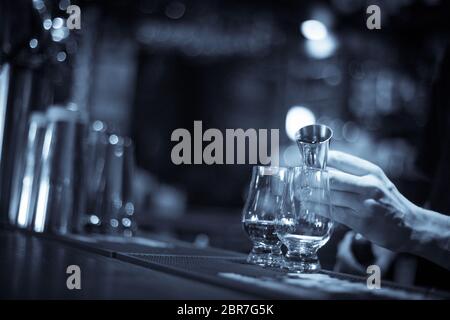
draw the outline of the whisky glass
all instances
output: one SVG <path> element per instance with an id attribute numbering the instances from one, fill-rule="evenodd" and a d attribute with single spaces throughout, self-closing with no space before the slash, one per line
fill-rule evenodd
<path id="1" fill-rule="evenodd" d="M 244 229 L 253 244 L 253 248 L 248 257 L 246 262 L 266 267 L 280 267 L 282 262 L 281 242 L 276 234 L 275 225 L 278 213 L 281 209 L 283 196 L 285 195 L 288 184 L 288 169 L 277 167 L 253 166 L 252 177 L 249 189 L 249 193 L 242 214 L 242 221 Z"/>
<path id="2" fill-rule="evenodd" d="M 302 167 L 295 167 L 290 169 L 289 182 L 285 197 L 283 197 L 282 210 L 278 210 L 278 215 L 276 223 L 276 232 L 279 238 L 288 250 L 284 259 L 283 267 L 294 273 L 313 273 L 320 270 L 320 263 L 316 252 L 328 241 L 331 235 L 333 226 L 333 222 L 327 218 L 331 216 L 330 192 L 329 185 L 328 172 L 323 169 L 313 168 L 304 166 Z"/>

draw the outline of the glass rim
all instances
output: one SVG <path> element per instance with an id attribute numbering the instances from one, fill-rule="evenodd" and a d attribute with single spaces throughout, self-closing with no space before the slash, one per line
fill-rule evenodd
<path id="1" fill-rule="evenodd" d="M 278 166 L 271 166 L 255 165 L 254 167 L 253 165 L 253 170 L 257 171 L 263 175 L 275 175 L 279 173 L 280 172 L 286 172 L 290 169 L 288 167 Z"/>
<path id="2" fill-rule="evenodd" d="M 301 170 L 305 169 L 313 171 L 328 172 L 329 172 L 329 169 L 327 168 L 325 168 L 311 167 L 303 165 L 301 166 L 294 166 L 288 167 L 289 170 L 293 170 L 297 169 Z"/>
<path id="3" fill-rule="evenodd" d="M 333 136 L 333 130 L 329 126 L 322 124 L 317 123 L 305 126 L 296 131 L 295 136 L 295 141 L 302 143 L 307 143 L 305 144 L 311 143 L 312 137 L 319 138 L 318 144 L 323 144 L 331 140 Z"/>

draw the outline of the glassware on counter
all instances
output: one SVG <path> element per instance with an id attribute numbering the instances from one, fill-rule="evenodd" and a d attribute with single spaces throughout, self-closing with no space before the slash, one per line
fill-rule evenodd
<path id="1" fill-rule="evenodd" d="M 41 167 L 41 159 L 43 143 L 45 135 L 47 121 L 44 113 L 40 112 L 33 112 L 30 117 L 28 129 L 28 136 L 24 158 L 24 171 L 22 176 L 17 180 L 20 180 L 19 190 L 17 194 L 17 201 L 13 200 L 12 203 L 17 203 L 17 207 L 10 207 L 14 211 L 14 215 L 17 217 L 16 226 L 20 228 L 31 229 L 36 207 L 39 183 L 39 178 Z"/>
<path id="2" fill-rule="evenodd" d="M 115 235 L 133 236 L 137 228 L 134 217 L 135 211 L 135 194 L 133 185 L 135 164 L 134 157 L 134 144 L 130 138 L 109 132 L 107 123 L 96 119 L 91 124 L 88 131 L 85 177 L 86 209 L 81 220 L 81 231 L 89 233 L 99 233 Z"/>
<path id="3" fill-rule="evenodd" d="M 285 168 L 258 166 L 254 166 L 248 196 L 243 211 L 242 223 L 245 231 L 253 243 L 253 248 L 248 257 L 247 262 L 261 266 L 276 267 L 281 266 L 282 259 L 281 242 L 276 233 L 276 222 L 278 211 L 281 210 L 282 200 L 288 184 L 288 170 Z"/>
<path id="4" fill-rule="evenodd" d="M 330 192 L 329 185 L 328 172 L 325 170 L 303 166 L 291 168 L 289 178 L 289 185 L 284 196 L 282 208 L 278 213 L 276 224 L 276 231 L 279 238 L 288 250 L 285 256 L 283 266 L 292 272 L 306 273 L 317 272 L 320 268 L 320 263 L 316 252 L 329 240 L 332 231 L 333 223 L 329 218 L 331 214 Z"/>
<path id="5" fill-rule="evenodd" d="M 108 142 L 107 126 L 103 121 L 97 120 L 90 124 L 87 141 L 86 169 L 85 173 L 86 175 L 85 182 L 86 186 L 85 190 L 86 194 L 86 209 L 85 213 L 82 217 L 82 230 L 89 233 L 92 232 L 99 232 L 101 223 L 101 211 L 103 196 L 104 175 L 106 159 L 106 153 Z"/>
<path id="6" fill-rule="evenodd" d="M 85 120 L 82 113 L 76 110 L 54 105 L 48 109 L 46 115 L 48 121 L 42 148 L 42 165 L 40 173 L 36 209 L 33 222 L 33 231 L 38 232 L 52 232 L 62 234 L 70 232 L 76 225 L 80 215 L 84 209 L 84 174 Z"/>

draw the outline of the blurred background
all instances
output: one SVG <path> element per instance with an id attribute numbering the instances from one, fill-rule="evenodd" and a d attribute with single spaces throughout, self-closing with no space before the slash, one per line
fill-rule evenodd
<path id="1" fill-rule="evenodd" d="M 430 101 L 431 87 L 448 39 L 450 2 L 439 0 L 360 1 L 356 0 L 300 1 L 139 0 L 81 1 L 20 0 L 0 2 L 0 23 L 2 30 L 2 62 L 33 71 L 28 82 L 32 86 L 27 102 L 31 111 L 44 111 L 48 105 L 74 103 L 93 120 L 119 135 L 130 137 L 134 142 L 136 206 L 136 218 L 141 229 L 193 242 L 199 246 L 214 246 L 248 253 L 251 246 L 241 227 L 241 212 L 251 176 L 251 165 L 174 165 L 170 157 L 173 146 L 171 135 L 176 128 L 185 128 L 193 133 L 194 120 L 203 120 L 203 129 L 280 129 L 280 164 L 288 166 L 299 164 L 300 154 L 293 139 L 295 131 L 302 126 L 316 122 L 328 125 L 335 131 L 330 148 L 352 153 L 380 165 L 406 196 L 420 205 L 426 198 L 427 179 L 414 168 L 420 154 Z M 381 8 L 381 30 L 368 30 L 366 9 L 372 3 Z M 340 231 L 321 252 L 323 267 L 332 269 Z M 66 25 L 67 9 L 73 3 L 81 8 L 81 25 L 79 30 L 69 30 Z"/>

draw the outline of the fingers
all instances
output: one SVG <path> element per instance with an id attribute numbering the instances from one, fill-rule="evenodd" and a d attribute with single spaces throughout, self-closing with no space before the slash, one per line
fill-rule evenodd
<path id="1" fill-rule="evenodd" d="M 347 207 L 331 206 L 331 211 L 329 208 L 330 206 L 326 204 L 315 202 L 311 202 L 309 201 L 304 204 L 308 207 L 307 208 L 316 214 L 335 221 L 345 225 L 355 230 L 360 230 L 362 226 L 363 222 L 361 218 L 357 215 L 355 211 Z"/>
<path id="2" fill-rule="evenodd" d="M 325 203 L 329 201 L 332 206 L 346 207 L 358 212 L 362 210 L 362 202 L 361 198 L 358 194 L 350 192 L 345 191 L 333 190 L 329 198 L 325 196 L 323 189 L 312 189 L 307 195 L 303 194 L 301 200 L 327 204 Z"/>
<path id="3" fill-rule="evenodd" d="M 354 175 L 361 176 L 369 174 L 374 174 L 378 175 L 381 169 L 376 165 L 368 161 L 352 155 L 340 151 L 330 150 L 328 157 L 328 165 L 339 170 L 349 173 Z"/>
<path id="4" fill-rule="evenodd" d="M 330 170 L 329 173 L 330 188 L 333 192 L 337 190 L 340 191 L 345 191 L 355 193 L 377 199 L 383 195 L 383 189 L 381 180 L 372 175 L 361 176 L 357 176 L 340 171 L 334 170 Z"/>
<path id="5" fill-rule="evenodd" d="M 359 195 L 354 193 L 343 191 L 338 191 L 336 190 L 331 193 L 331 203 L 333 206 L 346 207 L 352 209 L 357 212 L 362 210 L 361 209 L 361 200 Z"/>
<path id="6" fill-rule="evenodd" d="M 365 186 L 363 179 L 359 176 L 357 176 L 340 171 L 334 170 L 329 170 L 329 177 L 330 187 L 332 190 L 336 190 L 360 193 Z"/>

